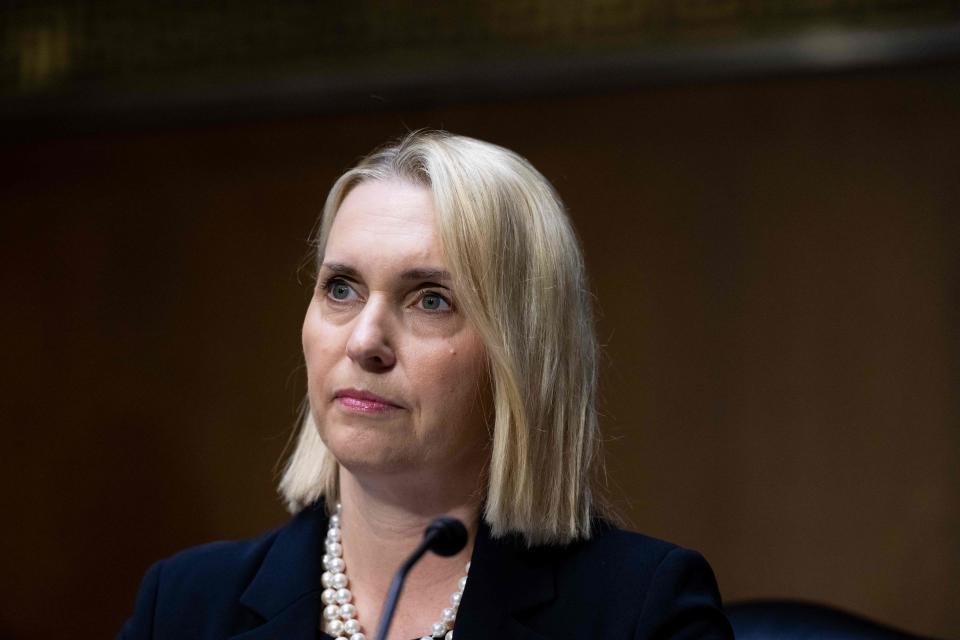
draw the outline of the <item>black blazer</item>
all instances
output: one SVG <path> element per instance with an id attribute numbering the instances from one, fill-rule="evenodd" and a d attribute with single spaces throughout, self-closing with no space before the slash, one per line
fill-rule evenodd
<path id="1" fill-rule="evenodd" d="M 698 553 L 638 534 L 625 532 L 600 522 L 591 540 L 562 547 L 526 548 L 518 537 L 494 539 L 485 523 L 480 526 L 471 560 L 471 569 L 454 628 L 455 640 L 521 639 L 734 638 L 723 612 L 714 576 L 707 562 Z M 328 638 L 319 631 L 322 554 L 328 519 L 321 504 L 303 510 L 286 525 L 253 540 L 214 543 L 190 549 L 153 565 L 146 573 L 137 596 L 134 613 L 117 638 L 131 640 L 225 640 L 314 640 Z"/>

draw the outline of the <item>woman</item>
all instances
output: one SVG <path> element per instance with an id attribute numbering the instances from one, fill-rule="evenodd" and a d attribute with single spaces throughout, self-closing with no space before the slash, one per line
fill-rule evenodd
<path id="1" fill-rule="evenodd" d="M 125 638 L 373 638 L 392 574 L 420 540 L 425 526 L 439 514 L 453 515 L 468 525 L 468 544 L 457 556 L 426 555 L 408 577 L 389 638 L 731 638 L 712 572 L 699 554 L 610 526 L 592 488 L 599 463 L 595 402 L 596 348 L 581 251 L 561 204 L 548 182 L 523 159 L 502 147 L 440 132 L 416 132 L 364 159 L 335 183 L 327 199 L 317 239 L 318 282 L 302 328 L 308 379 L 308 410 L 279 488 L 295 518 L 285 526 L 255 540 L 208 544 L 153 565 L 143 581 L 133 616 L 120 635 Z"/>

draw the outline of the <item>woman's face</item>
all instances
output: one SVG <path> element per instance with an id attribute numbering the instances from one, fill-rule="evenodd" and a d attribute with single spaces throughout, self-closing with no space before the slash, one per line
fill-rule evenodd
<path id="1" fill-rule="evenodd" d="M 332 225 L 318 276 L 318 284 L 306 314 L 302 332 L 310 404 L 322 439 L 337 459 L 351 473 L 391 473 L 429 470 L 441 473 L 462 470 L 475 474 L 487 451 L 487 434 L 482 406 L 488 387 L 484 350 L 478 335 L 459 309 L 435 223 L 431 191 L 403 181 L 368 181 L 355 186 L 342 203 Z"/>

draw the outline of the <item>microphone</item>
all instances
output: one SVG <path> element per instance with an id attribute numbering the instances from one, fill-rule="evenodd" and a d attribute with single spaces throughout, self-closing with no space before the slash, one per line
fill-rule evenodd
<path id="1" fill-rule="evenodd" d="M 455 555 L 465 547 L 468 539 L 468 534 L 465 526 L 460 520 L 447 516 L 443 516 L 434 520 L 426 529 L 424 535 L 424 541 L 433 552 L 443 557 L 449 557 Z"/>
<path id="2" fill-rule="evenodd" d="M 455 518 L 444 516 L 436 519 L 429 524 L 424 533 L 424 538 L 414 551 L 400 567 L 394 577 L 382 610 L 376 636 L 377 640 L 385 640 L 392 620 L 399 596 L 407 575 L 410 570 L 429 549 L 443 557 L 453 556 L 463 549 L 467 543 L 468 535 L 466 528 L 462 522 Z"/>

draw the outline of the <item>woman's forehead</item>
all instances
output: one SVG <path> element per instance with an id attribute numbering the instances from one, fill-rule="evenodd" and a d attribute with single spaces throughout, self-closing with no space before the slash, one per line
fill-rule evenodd
<path id="1" fill-rule="evenodd" d="M 346 264 L 358 268 L 365 264 L 377 264 L 405 270 L 414 269 L 444 270 L 446 266 L 442 247 L 436 227 L 432 195 L 426 188 L 403 182 L 366 182 L 355 187 L 344 199 L 331 226 L 324 253 L 324 262 Z"/>

